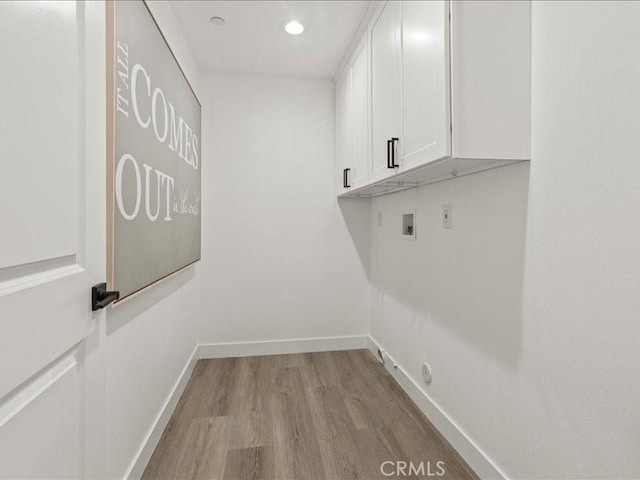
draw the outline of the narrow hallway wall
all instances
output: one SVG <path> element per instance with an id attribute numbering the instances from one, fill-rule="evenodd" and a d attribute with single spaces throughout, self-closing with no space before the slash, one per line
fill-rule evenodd
<path id="1" fill-rule="evenodd" d="M 110 311 L 107 316 L 104 342 L 105 356 L 104 374 L 105 378 L 105 453 L 107 478 L 123 478 L 134 465 L 138 451 L 146 439 L 182 371 L 193 352 L 197 342 L 196 334 L 198 289 L 197 280 L 200 267 L 196 263 Z M 201 103 L 202 97 L 199 72 L 168 2 L 162 1 L 151 1 L 148 5 Z"/>
<path id="2" fill-rule="evenodd" d="M 640 222 L 634 221 L 640 208 L 640 114 L 640 64 L 638 58 L 640 4 L 636 2 L 533 2 L 532 158 L 529 177 L 526 166 L 514 166 L 375 200 L 372 207 L 372 334 L 421 386 L 420 363 L 428 360 L 433 366 L 433 383 L 423 388 L 509 478 L 637 478 L 640 473 L 637 402 L 640 397 L 640 359 L 638 354 L 640 291 Z M 392 223 L 405 208 L 418 209 L 417 241 L 402 243 Z M 445 202 L 453 206 L 453 228 L 449 232 L 441 228 L 439 210 Z M 383 211 L 383 227 L 376 227 L 377 210 Z"/>

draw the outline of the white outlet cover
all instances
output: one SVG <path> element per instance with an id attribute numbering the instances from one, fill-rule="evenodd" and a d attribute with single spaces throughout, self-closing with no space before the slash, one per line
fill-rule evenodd
<path id="1" fill-rule="evenodd" d="M 425 384 L 429 384 L 432 380 L 432 378 L 431 369 L 427 362 L 422 365 L 422 374 L 423 380 Z"/>
<path id="2" fill-rule="evenodd" d="M 452 208 L 450 204 L 447 204 L 442 206 L 442 218 L 443 228 L 448 229 L 452 228 Z"/>

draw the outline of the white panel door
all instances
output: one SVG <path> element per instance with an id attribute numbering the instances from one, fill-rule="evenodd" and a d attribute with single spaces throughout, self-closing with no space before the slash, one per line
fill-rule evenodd
<path id="1" fill-rule="evenodd" d="M 450 155 L 450 110 L 449 65 L 449 1 L 403 1 L 402 6 L 402 38 L 403 158 L 400 169 L 409 169 Z"/>
<path id="2" fill-rule="evenodd" d="M 357 49 L 350 67 L 351 75 L 351 132 L 352 154 L 351 187 L 358 187 L 366 184 L 369 173 L 369 151 L 370 147 L 369 134 L 369 70 L 367 37 L 365 36 Z"/>
<path id="3" fill-rule="evenodd" d="M 371 70 L 372 74 L 371 85 L 372 119 L 372 166 L 370 180 L 374 181 L 393 174 L 394 170 L 388 168 L 387 142 L 393 138 L 401 138 L 401 31 L 401 2 L 395 1 L 388 1 L 373 24 L 371 34 Z M 399 163 L 402 148 L 396 141 L 396 163 Z"/>
<path id="4" fill-rule="evenodd" d="M 349 185 L 351 171 L 347 170 L 351 168 L 351 152 L 350 109 L 350 72 L 347 68 L 345 73 L 338 81 L 336 85 L 336 150 L 338 170 L 337 187 L 338 194 L 348 190 L 344 185 Z"/>
<path id="5" fill-rule="evenodd" d="M 64 398 L 66 403 L 83 394 L 68 375 L 52 376 L 52 366 L 83 348 L 83 340 L 91 331 L 98 314 L 91 313 L 90 288 L 105 279 L 105 28 L 104 4 L 97 2 L 46 1 L 42 2 L 0 2 L 0 53 L 4 73 L 0 77 L 2 112 L 0 116 L 0 143 L 2 150 L 0 169 L 0 204 L 2 208 L 2 232 L 0 254 L 0 395 L 0 447 L 7 444 L 7 436 L 14 437 L 17 424 L 30 425 L 25 416 L 17 419 L 10 405 L 19 405 L 26 412 L 63 411 L 39 405 L 27 408 L 26 403 L 40 401 L 27 395 L 24 403 L 14 403 L 31 388 L 41 393 L 60 380 L 61 393 L 51 393 L 51 398 Z M 77 475 L 80 459 L 71 460 L 61 454 L 43 458 L 30 457 L 24 464 L 25 470 L 39 462 L 52 462 L 51 471 L 60 477 Z M 69 438 L 70 432 L 40 429 L 46 435 L 52 452 L 74 451 L 81 438 Z M 16 462 L 9 471 L 0 473 L 21 476 L 20 463 Z M 81 435 L 80 428 L 73 428 L 73 435 Z"/>

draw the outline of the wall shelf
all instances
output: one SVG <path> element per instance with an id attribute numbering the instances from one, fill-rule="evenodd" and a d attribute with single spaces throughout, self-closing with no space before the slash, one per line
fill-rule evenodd
<path id="1" fill-rule="evenodd" d="M 339 198 L 369 198 L 398 192 L 434 183 L 453 179 L 467 175 L 501 167 L 529 160 L 462 159 L 458 158 L 443 158 L 415 168 L 398 173 L 392 176 L 362 187 L 350 189 L 338 195 Z"/>

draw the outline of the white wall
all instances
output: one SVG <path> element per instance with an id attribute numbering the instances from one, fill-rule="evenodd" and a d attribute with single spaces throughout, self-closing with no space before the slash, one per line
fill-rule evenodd
<path id="1" fill-rule="evenodd" d="M 517 372 L 522 349 L 522 297 L 527 205 L 528 165 L 520 164 L 373 199 L 370 219 L 371 239 L 371 335 L 418 384 L 422 385 L 420 365 L 427 360 L 433 370 L 433 381 L 425 391 L 475 440 L 490 453 L 508 441 L 500 435 L 495 420 L 496 412 L 510 410 L 512 398 L 503 394 L 503 388 Z M 416 209 L 416 241 L 401 238 L 401 215 L 411 209 Z M 452 206 L 452 229 L 443 229 L 441 208 L 445 203 Z M 382 216 L 382 226 L 378 226 L 378 211 Z"/>
<path id="2" fill-rule="evenodd" d="M 510 478 L 638 478 L 640 474 L 638 400 L 640 396 L 639 313 L 640 309 L 640 222 L 634 221 L 640 208 L 640 92 L 638 55 L 640 6 L 639 2 L 533 2 L 533 118 L 532 159 L 529 182 L 526 166 L 513 166 L 374 200 L 371 213 L 372 248 L 372 334 L 420 384 L 419 362 L 431 362 L 435 379 L 425 390 Z M 406 208 L 418 208 L 417 242 L 403 242 L 396 233 L 399 213 Z M 453 205 L 453 230 L 447 231 L 440 226 L 439 207 L 445 202 Z M 383 227 L 376 227 L 377 210 L 383 211 Z"/>
<path id="3" fill-rule="evenodd" d="M 525 415 L 514 422 L 513 428 L 530 431 L 527 438 L 519 437 L 512 448 L 530 452 L 513 462 L 513 472 L 539 471 L 552 476 L 640 478 L 638 399 L 640 395 L 640 321 L 640 251 L 638 247 L 640 223 L 633 221 L 640 209 L 640 170 L 637 165 L 640 149 L 640 65 L 638 58 L 640 7 L 639 2 L 539 2 L 533 6 L 533 141 L 528 245 L 525 284 L 525 339 L 521 371 L 534 389 Z"/>
<path id="4" fill-rule="evenodd" d="M 199 278 L 201 289 L 201 315 L 199 339 L 201 343 L 220 343 L 359 335 L 366 333 L 368 312 L 365 252 L 356 250 L 335 197 L 334 87 L 330 81 L 281 77 L 234 75 L 209 75 L 204 79 L 203 126 L 203 157 L 209 160 L 203 167 L 203 257 Z M 362 219 L 354 228 L 365 238 L 367 203 L 349 205 L 343 215 Z"/>
<path id="5" fill-rule="evenodd" d="M 106 375 L 106 454 L 108 478 L 122 478 L 142 445 L 176 382 L 196 346 L 196 318 L 197 290 L 195 270 L 191 267 L 131 301 L 116 308 L 108 316 L 106 346 L 107 352 Z"/>
<path id="6" fill-rule="evenodd" d="M 105 458 L 107 478 L 121 479 L 128 471 L 136 454 L 144 441 L 180 374 L 196 346 L 197 302 L 197 276 L 199 265 L 194 265 L 113 309 L 108 312 L 104 341 L 105 415 Z M 154 1 L 147 3 L 196 93 L 200 96 L 200 75 L 176 21 L 167 2 Z"/>

